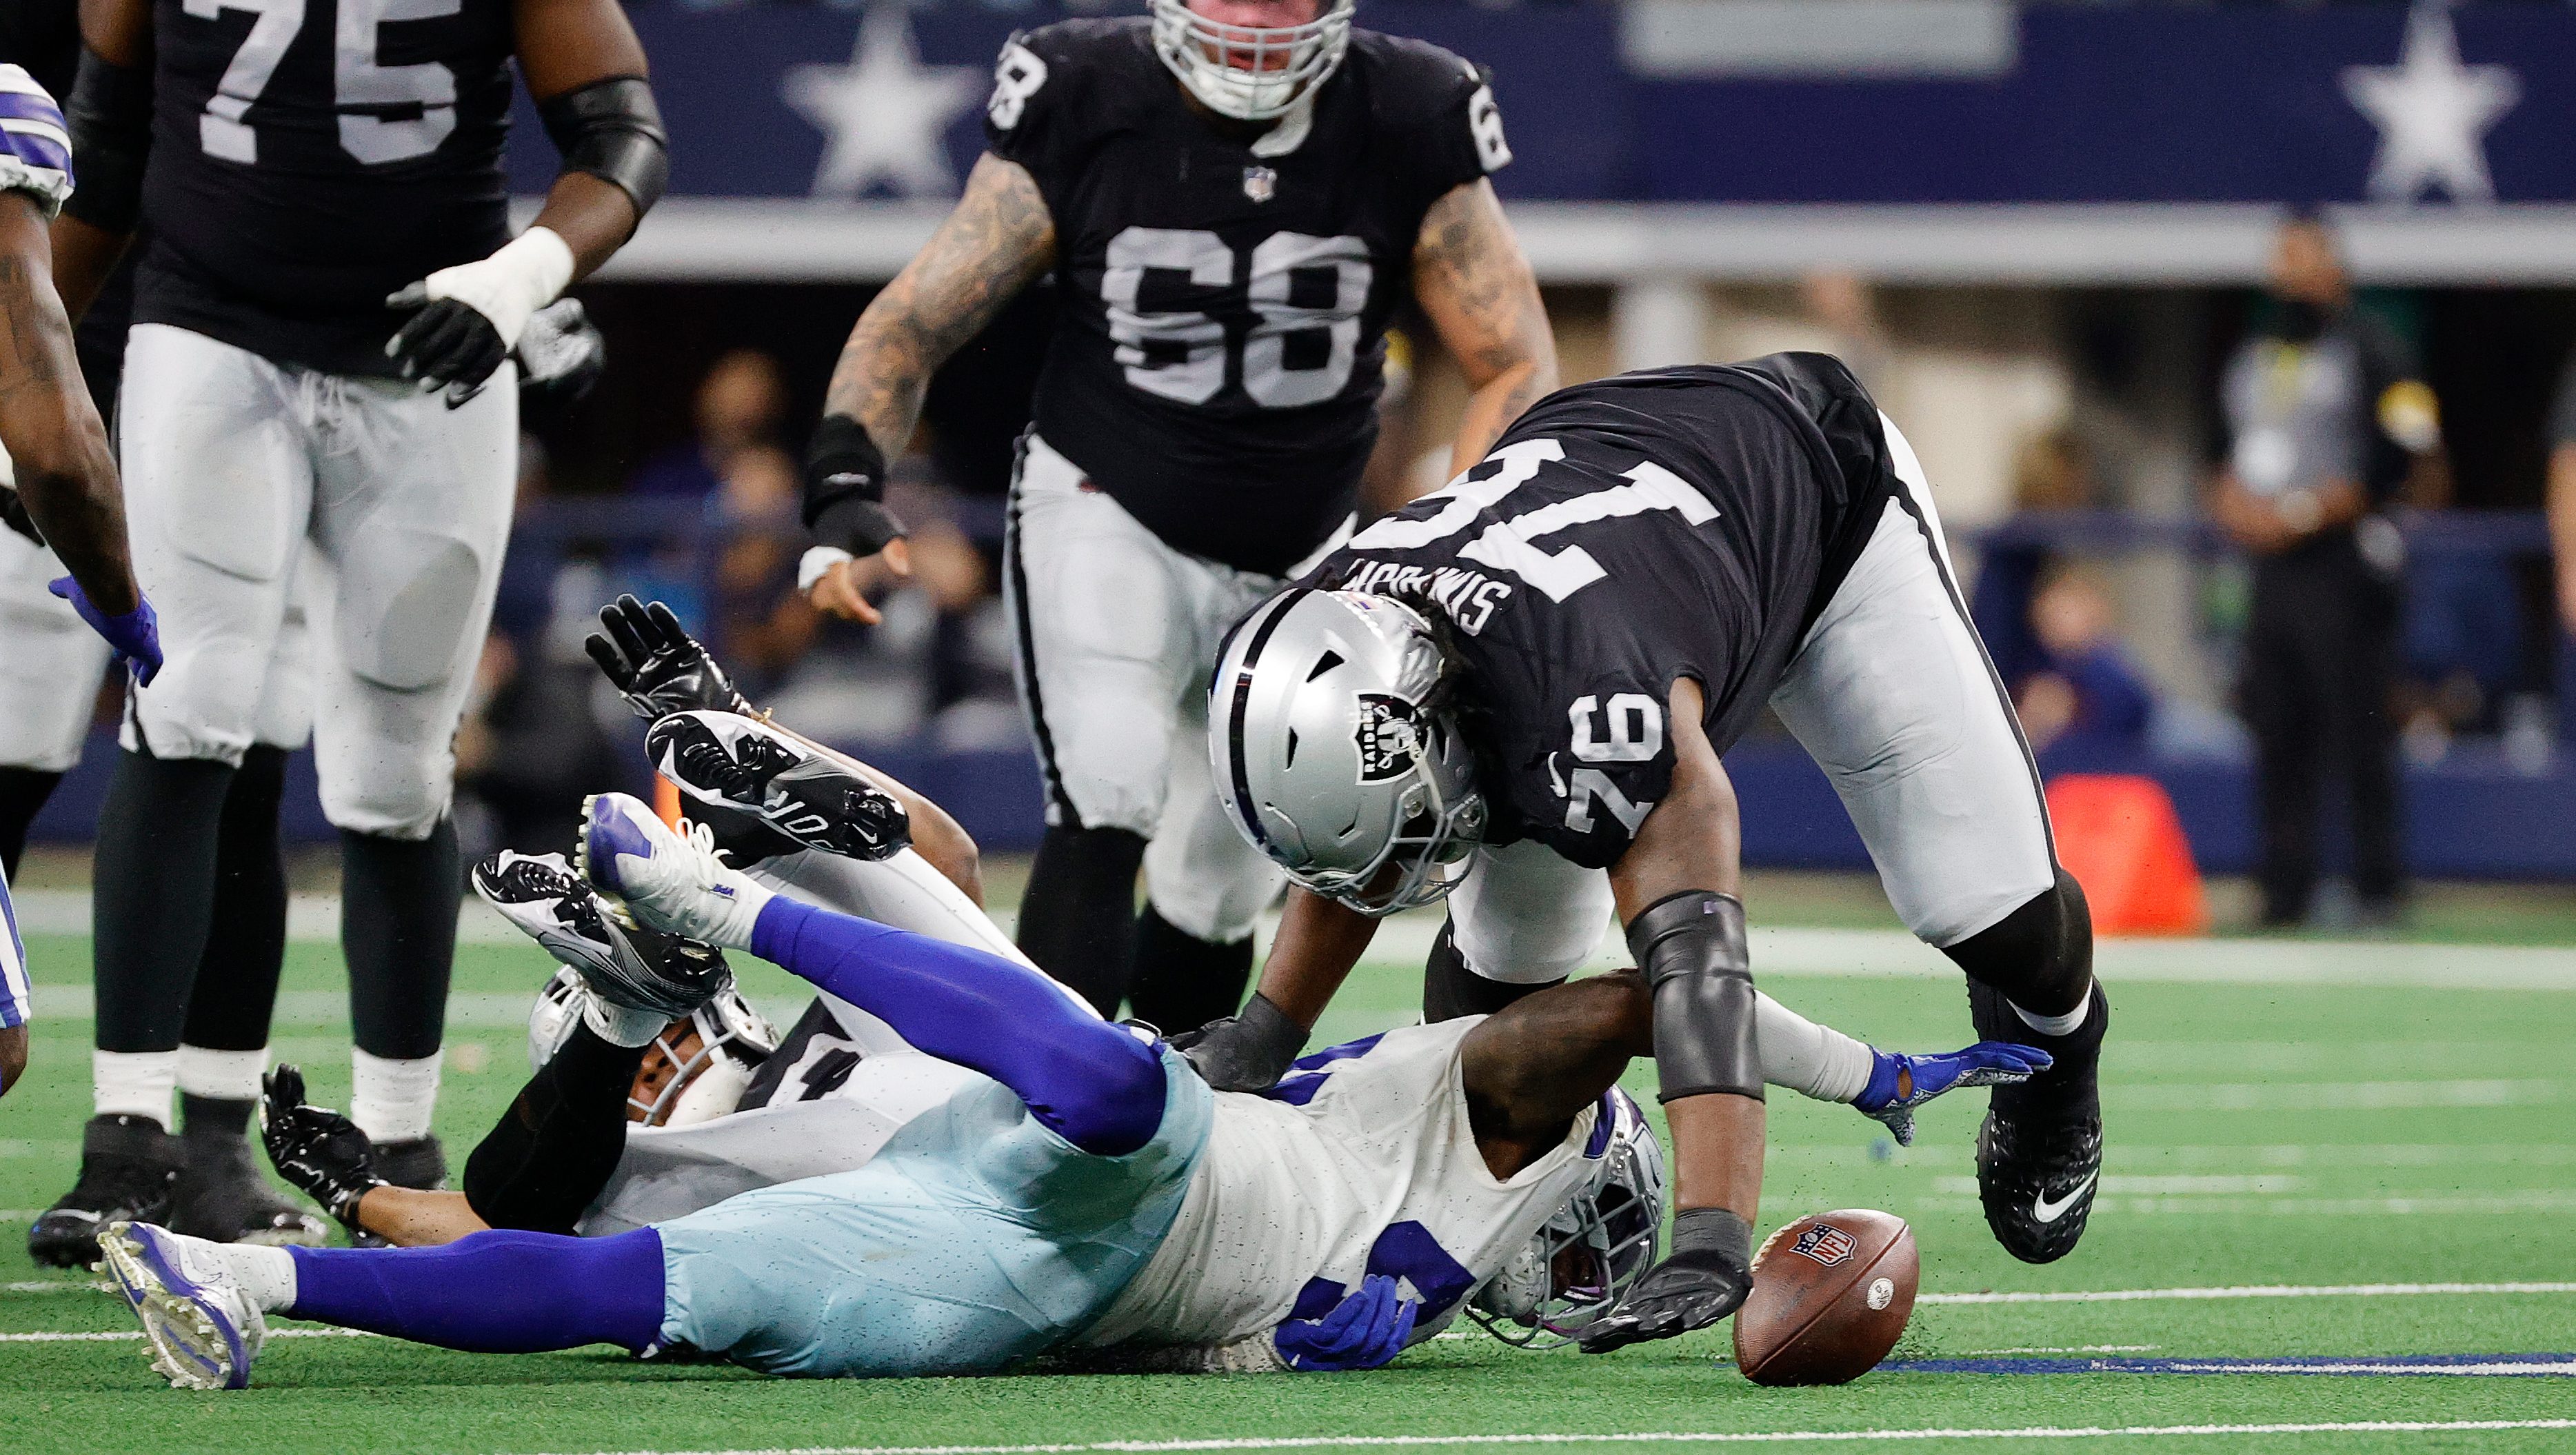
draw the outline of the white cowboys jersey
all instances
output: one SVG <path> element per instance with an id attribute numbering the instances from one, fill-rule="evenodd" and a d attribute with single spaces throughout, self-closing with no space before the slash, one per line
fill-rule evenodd
<path id="1" fill-rule="evenodd" d="M 1309 1056 L 1265 1095 L 1220 1093 L 1206 1150 L 1173 1226 L 1158 1251 L 1097 1322 L 1072 1341 L 1078 1346 L 1219 1347 L 1268 1333 L 1285 1320 L 1320 1318 L 1372 1273 L 1396 1276 L 1403 1294 L 1422 1303 L 1412 1339 L 1427 1339 L 1453 1319 L 1467 1294 L 1501 1268 L 1590 1177 L 1607 1140 L 1598 1104 L 1577 1117 L 1566 1139 L 1505 1182 L 1491 1176 L 1469 1127 L 1458 1052 L 1478 1017 L 1390 1031 Z"/>
<path id="2" fill-rule="evenodd" d="M 50 220 L 73 189 L 69 140 L 64 119 L 52 96 L 20 65 L 0 63 L 0 189 L 28 196 Z"/>

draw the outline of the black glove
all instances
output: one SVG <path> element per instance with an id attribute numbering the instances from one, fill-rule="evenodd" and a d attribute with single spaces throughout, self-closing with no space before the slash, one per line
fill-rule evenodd
<path id="1" fill-rule="evenodd" d="M 0 524 L 19 534 L 40 547 L 47 544 L 25 508 L 22 498 L 14 488 L 0 485 Z"/>
<path id="2" fill-rule="evenodd" d="M 649 723 L 679 711 L 705 710 L 757 715 L 704 646 L 691 637 L 668 606 L 658 601 L 647 605 L 628 593 L 600 611 L 602 630 L 585 638 L 586 651 L 628 704 Z"/>
<path id="3" fill-rule="evenodd" d="M 522 401 L 557 407 L 576 403 L 594 387 L 605 368 L 605 342 L 578 299 L 562 298 L 532 314 L 515 350 L 521 364 Z"/>
<path id="4" fill-rule="evenodd" d="M 282 1063 L 263 1077 L 261 1136 L 268 1155 L 280 1174 L 354 1233 L 364 1232 L 358 1221 L 359 1204 L 368 1191 L 388 1184 L 372 1170 L 372 1141 L 348 1117 L 334 1110 L 306 1104 L 304 1080 L 297 1066 Z"/>
<path id="5" fill-rule="evenodd" d="M 1735 1312 L 1747 1300 L 1753 1281 L 1749 1254 L 1750 1228 L 1740 1216 L 1721 1208 L 1685 1209 L 1675 1215 L 1672 1253 L 1639 1280 L 1615 1310 L 1585 1328 L 1578 1342 L 1583 1353 L 1602 1353 L 1641 1341 L 1667 1338 L 1714 1324 Z"/>
<path id="6" fill-rule="evenodd" d="M 1212 1089 L 1255 1092 L 1269 1089 L 1290 1068 L 1309 1033 L 1257 992 L 1235 1016 L 1218 1019 L 1195 1030 L 1168 1038 L 1170 1046 L 1182 1052 Z"/>
<path id="7" fill-rule="evenodd" d="M 387 298 L 387 306 L 398 311 L 419 310 L 387 344 L 386 353 L 399 363 L 403 377 L 446 388 L 448 408 L 458 408 L 477 395 L 508 354 L 496 326 L 480 311 L 459 299 L 429 299 L 425 284 L 416 282 Z"/>
<path id="8" fill-rule="evenodd" d="M 819 544 L 843 548 L 858 557 L 872 556 L 907 532 L 900 521 L 881 503 L 888 468 L 883 454 L 860 423 L 846 415 L 825 414 L 810 442 L 804 472 L 803 519 Z"/>

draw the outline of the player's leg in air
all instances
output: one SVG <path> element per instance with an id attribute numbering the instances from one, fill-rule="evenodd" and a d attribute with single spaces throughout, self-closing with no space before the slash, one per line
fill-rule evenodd
<path id="1" fill-rule="evenodd" d="M 673 1223 L 597 1240 L 490 1231 L 440 1249 L 282 1250 L 191 1241 L 147 1225 L 119 1225 L 102 1238 L 110 1269 L 142 1320 L 163 1373 L 180 1385 L 209 1388 L 246 1385 L 270 1311 L 463 1349 L 511 1353 L 606 1342 L 636 1349 L 679 1343 L 784 1374 L 946 1373 L 994 1369 L 1048 1346 L 1098 1312 L 1159 1243 L 1179 1205 L 1212 1118 L 1212 1095 L 1175 1055 L 1099 1018 L 1060 986 L 1006 959 L 778 898 L 666 828 L 635 799 L 606 794 L 586 815 L 585 872 L 651 927 L 762 955 L 884 1018 L 923 1050 L 985 1073 L 999 1084 L 963 1093 L 897 1148 L 860 1171 L 761 1189 Z"/>
<path id="2" fill-rule="evenodd" d="M 2083 892 L 2056 861 L 2042 786 L 2010 703 L 1993 673 L 1957 591 L 1929 482 L 1896 425 L 1880 420 L 1899 490 L 1783 676 L 1771 704 L 1829 777 L 1858 828 L 1900 918 L 1967 971 L 1974 1026 L 1981 1037 L 2025 1042 L 2049 1052 L 2055 1064 L 2023 1083 L 1997 1087 L 1977 1146 L 1981 1197 L 1991 1229 L 2006 1249 L 2027 1262 L 2050 1262 L 2071 1252 L 2086 1226 L 2102 1155 L 2097 1066 L 2110 1010 L 2092 974 L 2092 931 Z"/>

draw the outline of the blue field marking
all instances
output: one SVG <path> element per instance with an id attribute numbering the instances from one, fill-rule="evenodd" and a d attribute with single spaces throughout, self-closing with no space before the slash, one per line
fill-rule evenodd
<path id="1" fill-rule="evenodd" d="M 2533 1354 L 2437 1355 L 2344 1358 L 2322 1357 L 2251 1359 L 2104 1358 L 2086 1359 L 2044 1358 L 1965 1359 L 1898 1361 L 1877 1366 L 1883 1372 L 2003 1375 L 2042 1375 L 2096 1373 L 2187 1375 L 2238 1374 L 2371 1376 L 2576 1377 L 2576 1353 L 2537 1353 Z"/>

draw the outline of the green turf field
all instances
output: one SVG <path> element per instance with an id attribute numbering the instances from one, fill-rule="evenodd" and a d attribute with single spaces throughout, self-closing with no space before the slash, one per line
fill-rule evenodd
<path id="1" fill-rule="evenodd" d="M 1926 1290 L 1900 1360 L 2534 1355 L 2576 1349 L 2576 950 L 2223 942 L 2104 951 L 2118 1011 L 2106 1077 L 2110 1143 L 2104 1194 L 2081 1252 L 2046 1270 L 2015 1265 L 1994 1246 L 1975 1207 L 1969 1146 L 1982 1094 L 1933 1107 L 1915 1149 L 1895 1150 L 1856 1114 L 1775 1094 L 1764 1223 L 1855 1204 L 1898 1211 L 1918 1229 Z M 2576 1450 L 2576 1377 L 1887 1373 L 1835 1390 L 1761 1390 L 1724 1367 L 1722 1333 L 1595 1358 L 1515 1352 L 1477 1336 L 1435 1342 L 1370 1375 L 1212 1378 L 1043 1376 L 866 1383 L 778 1383 L 720 1369 L 642 1367 L 609 1350 L 510 1359 L 449 1354 L 282 1324 L 248 1394 L 183 1395 L 152 1376 L 120 1302 L 25 1262 L 20 1230 L 70 1180 L 86 1098 L 85 941 L 37 935 L 31 951 L 42 1000 L 33 1076 L 0 1110 L 0 1450 L 670 1452 L 870 1447 L 1334 1448 L 1486 1437 L 1738 1436 L 1814 1449 L 1889 1442 L 1908 1450 Z M 1883 935 L 1816 930 L 1756 946 L 1768 989 L 1802 1010 L 1891 1045 L 1944 1049 L 1967 1038 L 1963 996 Z M 473 945 L 461 955 L 441 1130 L 459 1159 L 524 1075 L 523 1007 L 545 970 L 532 948 Z M 295 945 L 275 1053 L 310 1066 L 317 1100 L 344 1097 L 347 1074 L 335 951 Z M 1416 982 L 1392 959 L 1357 978 L 1323 1031 L 1352 1035 L 1408 1016 Z M 764 1001 L 792 1004 L 785 978 L 768 971 L 751 988 Z M 2024 1300 L 1967 1297 L 1995 1291 L 2140 1295 Z"/>

